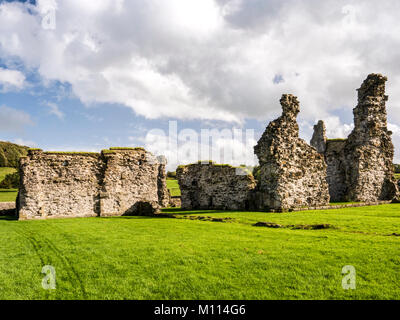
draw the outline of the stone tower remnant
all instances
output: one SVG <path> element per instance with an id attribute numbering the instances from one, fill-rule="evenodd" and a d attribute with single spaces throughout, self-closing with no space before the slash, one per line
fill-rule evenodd
<path id="1" fill-rule="evenodd" d="M 311 140 L 310 144 L 314 147 L 316 148 L 319 153 L 324 153 L 326 150 L 327 139 L 326 134 L 326 128 L 324 123 L 321 119 L 314 127 L 314 133 Z"/>
<path id="2" fill-rule="evenodd" d="M 390 200 L 394 199 L 398 193 L 393 168 L 394 147 L 391 138 L 391 133 L 387 128 L 387 121 L 386 102 L 389 98 L 385 94 L 385 83 L 388 79 L 380 74 L 370 74 L 358 90 L 358 105 L 353 109 L 354 119 L 354 129 L 347 139 L 327 139 L 325 152 L 320 147 L 319 140 L 313 138 L 321 135 L 319 125 L 314 127 L 314 134 L 311 144 L 325 157 L 327 164 L 327 172 L 330 194 L 332 201 L 367 201 Z"/>
<path id="3" fill-rule="evenodd" d="M 323 156 L 299 137 L 299 128 L 296 119 L 300 109 L 297 97 L 289 94 L 284 94 L 280 101 L 283 111 L 282 116 L 270 123 L 260 139 L 254 149 L 260 163 L 260 179 L 255 201 L 259 209 L 266 210 L 286 211 L 294 208 L 323 206 L 329 204 L 329 195 L 328 184 L 326 180 L 326 164 Z"/>
<path id="4" fill-rule="evenodd" d="M 30 150 L 27 157 L 21 158 L 20 163 L 21 186 L 17 201 L 17 209 L 19 220 L 67 217 L 111 216 L 132 215 L 144 215 L 157 213 L 159 209 L 169 203 L 169 195 L 166 187 L 165 158 L 158 158 L 141 148 L 111 148 L 100 153 L 46 152 L 39 150 Z"/>

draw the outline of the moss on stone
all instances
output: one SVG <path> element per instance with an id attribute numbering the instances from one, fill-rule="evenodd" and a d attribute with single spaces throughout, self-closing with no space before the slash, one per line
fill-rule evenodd
<path id="1" fill-rule="evenodd" d="M 97 156 L 100 154 L 96 152 L 88 152 L 80 151 L 82 152 L 76 151 L 46 151 L 48 152 L 44 152 L 44 154 L 49 155 L 76 155 L 87 156 L 91 156 L 95 155 Z"/>
<path id="2" fill-rule="evenodd" d="M 130 150 L 134 151 L 138 151 L 140 150 L 144 151 L 146 150 L 142 147 L 112 147 L 108 150 L 115 151 L 120 151 L 118 150 L 125 151 Z"/>

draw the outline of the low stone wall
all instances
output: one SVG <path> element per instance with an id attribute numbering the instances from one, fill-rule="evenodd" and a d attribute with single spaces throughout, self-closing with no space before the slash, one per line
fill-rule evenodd
<path id="1" fill-rule="evenodd" d="M 16 212 L 16 203 L 14 202 L 0 202 L 0 216 L 15 216 Z"/>
<path id="2" fill-rule="evenodd" d="M 18 201 L 18 215 L 20 220 L 68 217 L 87 217 L 98 216 L 155 214 L 164 204 L 170 202 L 165 179 L 165 161 L 140 148 L 114 148 L 109 150 L 103 150 L 101 154 L 93 153 L 44 152 L 40 150 L 30 150 L 27 157 L 21 158 L 20 163 L 20 191 Z"/>
<path id="3" fill-rule="evenodd" d="M 250 206 L 249 201 L 249 194 L 256 186 L 256 182 L 251 174 L 244 173 L 243 169 L 239 168 L 235 168 L 228 165 L 218 165 L 211 163 L 205 164 L 200 163 L 184 166 L 180 166 L 177 171 L 177 177 L 181 192 L 182 209 L 192 210 L 199 209 L 234 210 L 248 210 Z"/>
<path id="4" fill-rule="evenodd" d="M 179 196 L 173 196 L 175 197 L 171 197 L 170 201 L 169 206 L 175 208 L 180 208 L 182 204 L 181 199 L 181 197 Z"/>

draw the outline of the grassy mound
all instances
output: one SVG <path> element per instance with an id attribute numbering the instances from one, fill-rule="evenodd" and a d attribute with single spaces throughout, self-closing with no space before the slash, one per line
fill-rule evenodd
<path id="1" fill-rule="evenodd" d="M 168 214 L 173 214 L 178 218 L 132 217 L 92 218 L 34 221 L 15 221 L 0 217 L 0 240 L 2 244 L 0 271 L 0 299 L 400 299 L 400 289 L 398 283 L 400 276 L 400 236 L 400 204 L 309 212 L 287 213 L 272 213 L 164 210 Z M 41 272 L 43 265 L 53 265 L 56 270 L 56 290 L 42 290 L 41 283 L 44 276 Z M 341 269 L 348 264 L 356 267 L 356 290 L 343 290 Z M 280 225 L 331 225 L 335 227 L 325 229 L 265 228 L 252 226 L 259 221 L 270 221 Z M 201 215 L 209 218 L 200 220 Z"/>

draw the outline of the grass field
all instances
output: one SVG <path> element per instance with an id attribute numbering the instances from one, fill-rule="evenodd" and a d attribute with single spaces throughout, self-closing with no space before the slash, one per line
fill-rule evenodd
<path id="1" fill-rule="evenodd" d="M 400 237 L 391 234 L 400 232 L 400 204 L 320 211 L 289 213 L 258 213 L 203 211 L 186 212 L 167 208 L 166 213 L 174 214 L 178 218 L 124 217 L 69 219 L 38 221 L 17 221 L 0 218 L 0 239 L 2 246 L 0 253 L 0 299 L 400 299 Z M 42 277 L 41 270 L 44 265 L 53 265 L 56 270 L 57 290 L 44 290 L 41 286 Z M 345 264 L 356 267 L 356 290 L 343 290 L 341 269 Z M 335 228 L 319 230 L 295 230 L 288 225 L 329 223 Z M 257 221 L 274 222 L 284 226 L 276 229 L 252 226 Z M 208 218 L 233 218 L 228 222 L 201 221 L 198 217 Z"/>
<path id="2" fill-rule="evenodd" d="M 0 202 L 11 202 L 16 200 L 17 195 L 18 191 L 15 189 L 0 189 Z M 6 175 L 12 173 L 16 172 L 16 169 L 14 168 L 8 168 L 0 167 L 0 182 L 4 179 Z"/>
<path id="3" fill-rule="evenodd" d="M 170 190 L 171 196 L 180 196 L 181 194 L 181 193 L 178 182 L 177 180 L 167 179 L 167 188 Z"/>
<path id="4" fill-rule="evenodd" d="M 18 190 L 16 189 L 0 189 L 0 202 L 11 202 L 15 201 L 18 193 Z"/>

